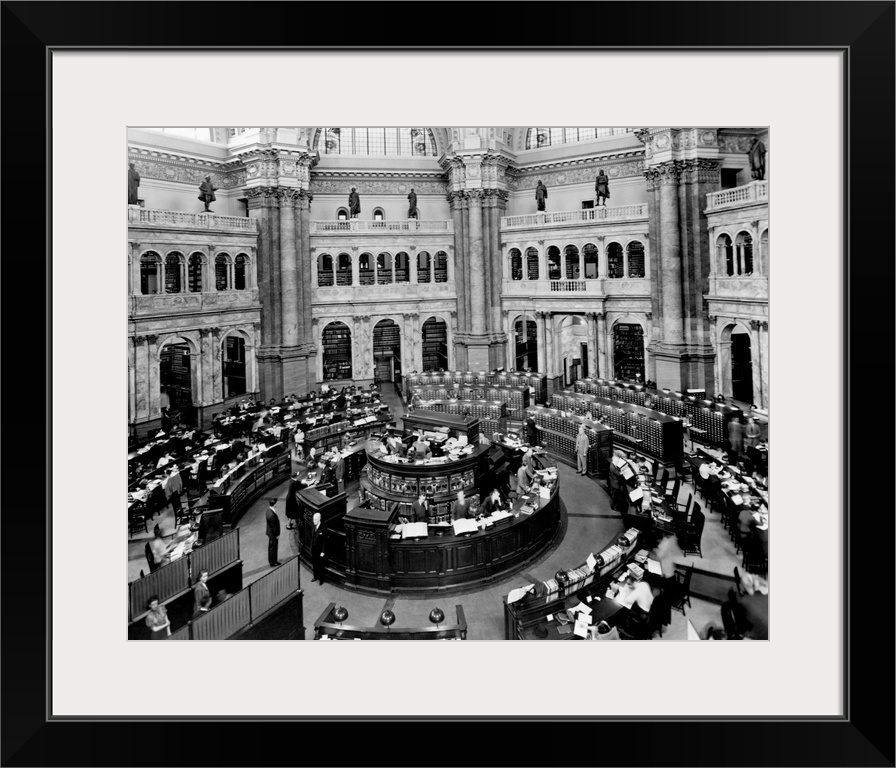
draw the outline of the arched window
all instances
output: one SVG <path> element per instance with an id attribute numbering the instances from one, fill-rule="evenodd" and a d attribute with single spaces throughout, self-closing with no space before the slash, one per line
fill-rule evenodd
<path id="1" fill-rule="evenodd" d="M 344 323 L 336 321 L 329 323 L 322 331 L 322 347 L 323 355 L 322 359 L 324 380 L 339 380 L 352 378 L 352 343 L 350 330 Z"/>
<path id="2" fill-rule="evenodd" d="M 188 290 L 191 292 L 202 292 L 203 288 L 203 268 L 204 258 L 201 253 L 195 252 L 189 256 L 188 265 Z"/>
<path id="3" fill-rule="evenodd" d="M 434 282 L 439 283 L 447 282 L 447 256 L 446 251 L 436 251 L 434 263 Z"/>
<path id="4" fill-rule="evenodd" d="M 584 267 L 584 275 L 586 279 L 593 279 L 598 277 L 598 250 L 595 244 L 589 243 L 583 247 Z"/>
<path id="5" fill-rule="evenodd" d="M 526 141 L 526 149 L 532 149 L 587 141 L 635 132 L 636 128 L 529 128 Z"/>
<path id="6" fill-rule="evenodd" d="M 334 282 L 333 265 L 333 257 L 329 254 L 320 254 L 318 257 L 318 286 L 326 287 L 333 286 Z"/>
<path id="7" fill-rule="evenodd" d="M 758 259 L 759 264 L 761 264 L 760 271 L 767 272 L 769 261 L 769 230 L 767 229 L 762 232 L 760 239 L 760 253 Z"/>
<path id="8" fill-rule="evenodd" d="M 718 262 L 720 271 L 729 276 L 734 275 L 735 271 L 734 253 L 731 238 L 726 234 L 722 234 L 717 239 L 716 247 L 717 245 Z"/>
<path id="9" fill-rule="evenodd" d="M 336 284 L 340 286 L 352 285 L 352 261 L 351 256 L 347 253 L 340 253 L 337 258 Z"/>
<path id="10" fill-rule="evenodd" d="M 526 252 L 527 270 L 527 279 L 532 280 L 539 280 L 539 255 L 538 250 L 534 247 L 529 247 Z"/>
<path id="11" fill-rule="evenodd" d="M 246 360 L 245 340 L 241 337 L 234 335 L 227 335 L 223 341 L 223 349 L 222 360 L 224 388 L 224 397 L 228 398 L 247 393 Z"/>
<path id="12" fill-rule="evenodd" d="M 551 246 L 547 249 L 548 265 L 548 279 L 553 280 L 557 280 L 561 279 L 561 260 L 559 248 L 555 246 Z"/>
<path id="13" fill-rule="evenodd" d="M 393 280 L 392 255 L 386 252 L 382 252 L 377 257 L 377 284 L 391 284 Z"/>
<path id="14" fill-rule="evenodd" d="M 396 254 L 395 259 L 395 283 L 407 283 L 410 281 L 409 266 L 409 258 L 406 252 L 401 251 Z"/>
<path id="15" fill-rule="evenodd" d="M 417 273 L 418 283 L 427 283 L 431 282 L 431 258 L 429 252 L 425 251 L 420 251 L 417 255 Z"/>
<path id="16" fill-rule="evenodd" d="M 141 295 L 159 294 L 160 290 L 161 260 L 160 256 L 154 252 L 150 251 L 143 254 L 140 259 L 140 273 Z"/>
<path id="17" fill-rule="evenodd" d="M 384 210 L 381 208 L 375 208 L 373 212 L 373 221 L 384 221 L 385 217 Z"/>
<path id="18" fill-rule="evenodd" d="M 343 207 L 338 209 L 336 213 L 336 217 L 337 221 L 347 221 L 349 218 L 349 214 L 348 209 Z"/>
<path id="19" fill-rule="evenodd" d="M 742 232 L 737 235 L 736 241 L 737 263 L 737 273 L 741 275 L 750 275 L 753 271 L 753 241 L 751 235 L 746 232 Z"/>
<path id="20" fill-rule="evenodd" d="M 324 154 L 368 156 L 436 156 L 436 147 L 432 131 L 427 128 L 367 128 L 332 127 L 322 129 L 319 134 L 316 148 Z"/>
<path id="21" fill-rule="evenodd" d="M 235 257 L 234 264 L 234 290 L 245 290 L 247 286 L 247 268 L 248 260 L 245 254 L 239 254 Z"/>
<path id="22" fill-rule="evenodd" d="M 215 287 L 216 291 L 224 291 L 228 290 L 230 286 L 229 279 L 230 258 L 228 254 L 218 254 L 215 258 Z"/>
<path id="23" fill-rule="evenodd" d="M 165 263 L 165 293 L 180 293 L 182 290 L 182 271 L 183 257 L 178 253 L 171 253 L 166 256 Z"/>
<path id="24" fill-rule="evenodd" d="M 359 281 L 360 285 L 372 285 L 375 283 L 373 255 L 370 253 L 362 253 L 359 257 Z"/>
<path id="25" fill-rule="evenodd" d="M 645 267 L 645 250 L 643 244 L 639 241 L 632 241 L 627 245 L 628 265 L 628 276 L 631 278 L 642 278 L 646 276 Z"/>
<path id="26" fill-rule="evenodd" d="M 608 245 L 607 252 L 607 265 L 608 273 L 607 277 L 611 279 L 619 279 L 624 277 L 624 258 L 622 246 L 618 243 L 614 242 Z"/>
<path id="27" fill-rule="evenodd" d="M 510 272 L 512 280 L 522 280 L 523 276 L 522 258 L 522 254 L 520 250 L 516 248 L 510 250 Z"/>
<path id="28" fill-rule="evenodd" d="M 573 245 L 569 245 L 565 247 L 566 261 L 566 279 L 571 280 L 576 280 L 580 279 L 581 275 L 579 252 L 577 247 Z"/>

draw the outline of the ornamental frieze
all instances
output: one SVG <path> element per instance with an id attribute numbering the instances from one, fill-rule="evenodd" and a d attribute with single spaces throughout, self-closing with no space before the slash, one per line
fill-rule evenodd
<path id="1" fill-rule="evenodd" d="M 591 160 L 587 166 L 578 168 L 564 169 L 558 169 L 554 171 L 544 171 L 508 176 L 507 186 L 512 190 L 523 190 L 536 188 L 539 179 L 543 180 L 548 187 L 583 183 L 594 184 L 598 168 L 603 168 L 610 180 L 642 176 L 644 169 L 644 161 L 640 159 L 619 163 L 603 163 L 598 160 Z"/>
<path id="2" fill-rule="evenodd" d="M 731 154 L 746 153 L 749 151 L 752 139 L 754 138 L 754 134 L 720 134 L 719 139 L 719 147 L 721 152 Z"/>
<path id="3" fill-rule="evenodd" d="M 311 177 L 311 191 L 315 194 L 348 194 L 352 186 L 356 187 L 358 192 L 361 196 L 368 195 L 408 194 L 412 187 L 417 195 L 444 195 L 447 191 L 447 185 L 446 180 L 409 178 L 398 180 L 391 180 L 353 176 L 338 179 Z"/>
<path id="4" fill-rule="evenodd" d="M 217 171 L 206 165 L 193 166 L 182 162 L 166 162 L 148 159 L 132 152 L 129 161 L 134 163 L 136 169 L 143 179 L 152 179 L 171 182 L 199 185 L 207 176 L 211 176 L 212 185 L 218 188 L 229 189 L 246 184 L 246 171 L 241 169 L 230 171 Z"/>

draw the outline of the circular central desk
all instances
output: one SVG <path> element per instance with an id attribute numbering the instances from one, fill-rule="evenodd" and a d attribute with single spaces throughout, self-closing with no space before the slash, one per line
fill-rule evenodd
<path id="1" fill-rule="evenodd" d="M 328 568 L 345 588 L 373 594 L 430 594 L 483 586 L 518 570 L 540 555 L 551 544 L 560 527 L 559 478 L 555 478 L 550 489 L 514 500 L 508 515 L 499 515 L 500 519 L 488 519 L 473 532 L 456 533 L 452 522 L 428 524 L 426 537 L 398 538 L 394 527 L 422 490 L 431 498 L 431 519 L 453 518 L 453 499 L 461 488 L 469 500 L 482 498 L 506 477 L 506 456 L 500 447 L 484 444 L 475 446 L 471 454 L 452 460 L 402 463 L 375 450 L 368 449 L 366 474 L 360 481 L 361 504 L 346 513 L 343 493 L 340 512 L 323 513 L 328 530 Z M 315 490 L 300 493 L 307 517 L 314 513 Z M 547 469 L 547 462 L 536 456 L 537 469 Z M 338 497 L 322 502 L 324 506 L 340 505 Z"/>

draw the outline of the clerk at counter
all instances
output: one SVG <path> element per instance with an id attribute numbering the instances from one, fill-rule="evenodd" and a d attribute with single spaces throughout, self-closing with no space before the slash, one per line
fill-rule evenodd
<path id="1" fill-rule="evenodd" d="M 457 500 L 454 506 L 453 515 L 455 519 L 470 518 L 474 516 L 471 507 L 471 503 L 466 499 L 464 491 L 460 490 L 457 494 Z"/>

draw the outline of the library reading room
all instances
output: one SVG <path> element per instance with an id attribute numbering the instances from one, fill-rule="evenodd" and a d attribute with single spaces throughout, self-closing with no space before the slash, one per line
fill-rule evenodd
<path id="1" fill-rule="evenodd" d="M 134 640 L 768 640 L 769 562 L 769 133 L 766 127 L 423 127 L 129 128 L 127 133 L 128 369 L 128 638 Z"/>

